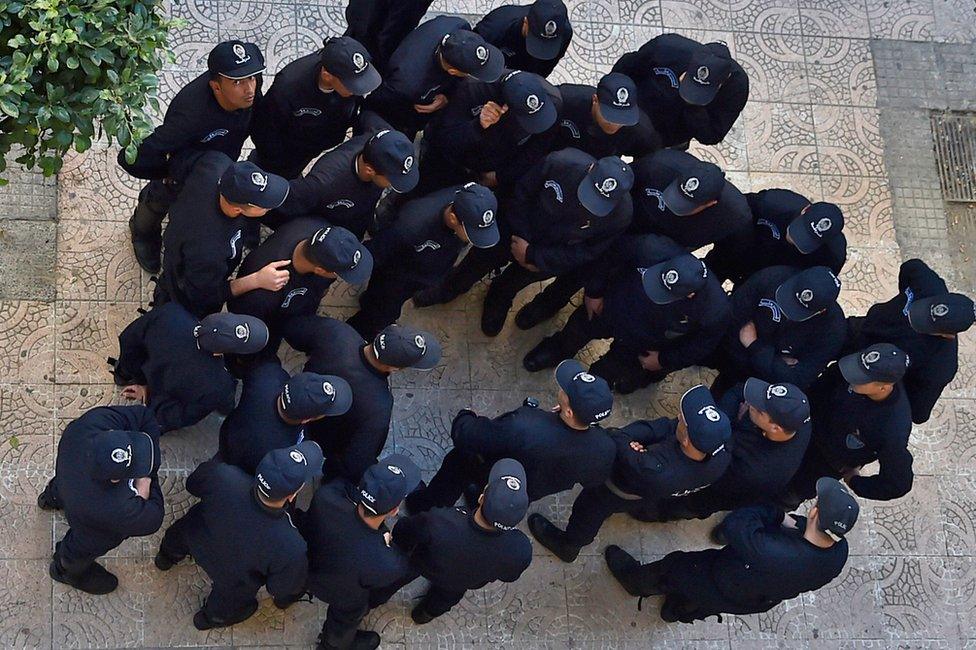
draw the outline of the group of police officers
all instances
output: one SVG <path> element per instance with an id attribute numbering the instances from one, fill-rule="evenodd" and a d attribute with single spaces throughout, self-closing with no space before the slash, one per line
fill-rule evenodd
<path id="1" fill-rule="evenodd" d="M 55 475 L 37 501 L 42 509 L 63 509 L 70 526 L 49 565 L 53 579 L 93 594 L 112 592 L 118 580 L 95 560 L 129 537 L 153 534 L 163 523 L 159 436 L 220 412 L 219 452 L 189 475 L 185 487 L 200 500 L 166 530 L 154 562 L 164 572 L 190 555 L 214 583 L 193 621 L 199 630 L 235 624 L 253 615 L 262 585 L 282 609 L 309 593 L 329 604 L 319 648 L 376 648 L 380 635 L 358 628 L 366 614 L 420 575 L 431 584 L 411 616 L 420 625 L 450 610 L 467 592 L 497 580 L 515 582 L 532 561 L 532 546 L 518 527 L 533 501 L 581 486 L 565 530 L 535 512 L 526 523 L 537 542 L 571 563 L 614 512 L 655 523 L 730 512 L 710 534 L 716 549 L 671 554 L 644 565 L 614 545 L 604 550 L 608 569 L 633 596 L 664 595 L 662 619 L 689 622 L 724 613 L 752 614 L 830 582 L 842 571 L 861 499 L 901 498 L 912 488 L 911 426 L 925 421 L 957 369 L 958 335 L 974 324 L 974 305 L 918 259 L 901 265 L 898 296 L 847 319 L 837 301 L 847 250 L 841 209 L 782 188 L 742 194 L 717 166 L 686 152 L 690 139 L 709 146 L 723 141 L 747 101 L 749 80 L 726 46 L 665 33 L 622 57 L 596 86 L 547 82 L 574 35 L 562 0 L 495 8 L 476 25 L 443 15 L 418 25 L 430 1 L 351 0 L 348 32 L 282 68 L 263 93 L 264 58 L 256 45 L 232 40 L 213 47 L 205 71 L 174 96 L 162 123 L 122 168 L 147 181 L 129 224 L 137 262 L 157 280 L 153 304 L 123 331 L 111 371 L 132 405 L 95 407 L 64 429 Z M 452 301 L 488 276 L 480 327 L 487 337 L 500 333 L 518 292 L 541 280 L 555 279 L 515 314 L 516 327 L 530 329 L 552 318 L 582 289 L 582 301 L 562 328 L 543 338 L 522 360 L 527 371 L 556 368 L 552 409 L 530 397 L 516 409 L 493 418 L 462 409 L 451 423 L 452 447 L 429 483 L 405 455 L 379 458 L 395 407 L 389 375 L 440 364 L 442 350 L 433 334 L 397 322 L 406 301 L 420 307 Z M 694 386 L 682 396 L 676 416 L 604 428 L 613 400 L 696 364 L 719 370 L 712 387 Z M 365 287 L 358 312 L 345 322 L 316 314 L 335 280 Z M 608 351 L 587 369 L 571 357 L 593 339 L 611 339 Z M 276 355 L 283 340 L 307 356 L 303 371 L 291 376 Z M 303 487 L 315 488 L 307 511 L 294 506 Z M 238 161 L 247 137 L 255 144 L 248 161 Z M 814 498 L 806 516 L 785 513 Z M 878 473 L 862 476 L 860 468 L 876 460 Z"/>

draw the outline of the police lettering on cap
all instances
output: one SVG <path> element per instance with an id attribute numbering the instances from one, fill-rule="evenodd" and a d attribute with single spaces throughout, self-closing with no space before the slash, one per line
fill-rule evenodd
<path id="1" fill-rule="evenodd" d="M 365 96 L 375 90 L 381 83 L 381 76 L 372 63 L 372 59 L 367 49 L 359 41 L 347 36 L 339 36 L 326 39 L 320 55 L 322 65 L 325 70 L 337 78 L 349 91 L 358 96 Z"/>
<path id="2" fill-rule="evenodd" d="M 581 204 L 596 217 L 603 217 L 609 215 L 619 203 L 623 196 L 629 193 L 634 183 L 634 174 L 630 166 L 616 156 L 608 156 L 595 161 L 577 189 L 577 197 Z"/>
<path id="3" fill-rule="evenodd" d="M 558 95 L 558 90 L 541 76 L 528 72 L 514 71 L 509 73 L 502 79 L 501 90 L 503 101 L 519 126 L 528 133 L 535 134 L 544 132 L 555 124 L 558 112 L 553 96 Z"/>
<path id="4" fill-rule="evenodd" d="M 570 24 L 567 7 L 561 0 L 536 0 L 529 8 L 527 17 L 528 21 L 528 31 L 526 35 L 526 50 L 531 57 L 541 60 L 551 60 L 558 57 L 562 49 L 564 39 L 570 31 Z"/>
<path id="5" fill-rule="evenodd" d="M 889 383 L 893 384 L 901 380 L 910 364 L 909 356 L 899 348 L 891 344 L 885 343 L 879 343 L 841 358 L 838 363 L 841 374 L 848 383 L 855 386 L 876 382 Z"/>
<path id="6" fill-rule="evenodd" d="M 296 445 L 270 451 L 262 459 L 257 466 L 255 476 L 255 485 L 259 494 L 268 500 L 277 501 L 285 498 L 299 491 L 303 485 L 322 475 L 323 453 L 318 444 L 308 439 Z"/>
<path id="7" fill-rule="evenodd" d="M 359 504 L 372 516 L 385 515 L 400 505 L 404 498 L 417 487 L 421 479 L 420 469 L 405 455 L 393 454 L 380 460 L 365 471 L 355 492 L 355 497 Z"/>
<path id="8" fill-rule="evenodd" d="M 498 207 L 496 197 L 489 188 L 473 182 L 466 184 L 456 192 L 453 203 L 453 212 L 463 226 L 470 243 L 476 248 L 489 248 L 497 244 L 500 238 L 496 217 Z"/>
<path id="9" fill-rule="evenodd" d="M 501 77 L 504 70 L 504 56 L 498 48 L 488 43 L 478 34 L 472 31 L 464 29 L 460 29 L 446 35 L 442 40 L 439 51 L 445 62 L 452 67 L 480 81 L 491 83 L 496 81 Z"/>
<path id="10" fill-rule="evenodd" d="M 788 319 L 799 322 L 810 319 L 835 302 L 839 294 L 841 285 L 839 278 L 826 266 L 816 266 L 802 271 L 784 281 L 776 290 L 775 295 L 776 302 Z"/>
<path id="11" fill-rule="evenodd" d="M 689 63 L 679 84 L 679 94 L 684 101 L 695 106 L 705 106 L 712 102 L 726 80 L 731 76 L 732 68 L 732 60 L 728 48 L 720 43 L 710 43 L 699 48 L 692 54 Z"/>
<path id="12" fill-rule="evenodd" d="M 976 319 L 976 308 L 972 299 L 962 294 L 956 293 L 948 293 L 940 295 L 915 300 L 907 307 L 910 325 L 915 331 L 925 334 L 940 334 L 951 335 L 960 333 L 969 329 Z"/>
<path id="13" fill-rule="evenodd" d="M 568 359 L 560 362 L 555 371 L 555 376 L 557 384 L 567 395 L 570 405 L 578 420 L 584 423 L 593 425 L 608 417 L 612 411 L 613 399 L 609 386 L 603 378 L 590 373 L 577 361 L 573 359 Z"/>
<path id="14" fill-rule="evenodd" d="M 374 261 L 372 255 L 356 236 L 346 229 L 338 226 L 329 226 L 320 229 L 307 240 L 307 252 L 313 263 L 322 268 L 335 273 L 343 280 L 351 284 L 365 284 L 370 278 Z"/>
<path id="15" fill-rule="evenodd" d="M 440 344 L 432 334 L 406 325 L 393 324 L 385 328 L 375 337 L 372 347 L 375 356 L 383 364 L 397 368 L 412 368 L 426 370 L 433 368 L 439 363 L 442 352 Z"/>
<path id="16" fill-rule="evenodd" d="M 282 177 L 265 172 L 252 162 L 236 162 L 224 171 L 219 181 L 219 192 L 229 202 L 240 205 L 250 205 L 268 210 L 280 207 L 288 196 L 290 185 L 288 181 Z"/>
<path id="17" fill-rule="evenodd" d="M 209 73 L 220 75 L 232 79 L 243 79 L 259 74 L 265 70 L 265 63 L 263 55 L 257 45 L 237 40 L 233 40 L 220 43 L 212 49 L 208 56 L 207 65 Z"/>
<path id="18" fill-rule="evenodd" d="M 642 282 L 645 293 L 655 304 L 669 304 L 686 298 L 704 287 L 708 276 L 708 270 L 703 261 L 690 254 L 683 254 L 642 270 Z"/>
<path id="19" fill-rule="evenodd" d="M 526 476 L 524 468 L 517 460 L 506 458 L 495 462 L 490 471 L 488 482 L 484 490 L 484 497 L 481 507 L 482 516 L 497 529 L 505 531 L 515 529 L 525 516 L 529 505 Z"/>
<path id="20" fill-rule="evenodd" d="M 663 191 L 662 198 L 668 210 L 678 216 L 689 216 L 710 202 L 719 200 L 726 184 L 725 173 L 715 164 L 703 161 L 698 161 L 686 170 L 679 173 L 669 185 Z"/>
<path id="21" fill-rule="evenodd" d="M 818 519 L 817 524 L 818 528 L 829 536 L 836 542 L 841 541 L 853 528 L 859 516 L 859 504 L 843 484 L 836 479 L 829 477 L 821 477 L 816 483 Z"/>
<path id="22" fill-rule="evenodd" d="M 626 75 L 619 73 L 609 73 L 601 78 L 597 86 L 597 97 L 601 116 L 608 122 L 625 126 L 631 126 L 638 123 L 640 110 L 637 105 L 637 94 L 636 85 L 632 79 Z"/>
<path id="23" fill-rule="evenodd" d="M 377 173 L 385 177 L 395 192 L 402 193 L 408 192 L 414 189 L 419 181 L 419 165 L 415 164 L 416 160 L 416 152 L 413 142 L 402 133 L 398 131 L 386 129 L 378 132 L 370 138 L 364 146 L 363 153 L 366 162 L 376 169 Z"/>
<path id="24" fill-rule="evenodd" d="M 136 431 L 110 430 L 98 434 L 91 439 L 91 447 L 92 477 L 101 480 L 121 480 L 148 477 L 157 467 L 159 456 L 159 447 L 151 436 L 144 432 Z"/>
<path id="25" fill-rule="evenodd" d="M 746 403 L 761 411 L 766 412 L 774 422 L 787 431 L 796 431 L 810 420 L 810 406 L 806 396 L 798 387 L 789 383 L 778 383 L 772 384 L 756 378 L 749 378 L 745 383 L 743 391 L 743 397 Z"/>
<path id="26" fill-rule="evenodd" d="M 834 204 L 825 202 L 816 202 L 803 209 L 799 215 L 791 221 L 787 228 L 787 235 L 797 249 L 804 254 L 812 253 L 826 242 L 840 234 L 843 228 L 844 222 L 843 215 L 839 207 Z"/>
<path id="27" fill-rule="evenodd" d="M 681 398 L 680 403 L 681 414 L 687 427 L 689 437 L 692 445 L 699 451 L 709 456 L 713 456 L 725 450 L 725 446 L 731 436 L 731 424 L 729 418 L 718 408 L 709 389 L 702 385 L 698 385 L 688 390 Z"/>
<path id="28" fill-rule="evenodd" d="M 269 332 L 265 323 L 257 317 L 223 312 L 206 316 L 193 330 L 199 349 L 215 354 L 238 354 L 243 355 L 254 354 L 263 350 L 269 339 Z"/>
<path id="29" fill-rule="evenodd" d="M 302 372 L 287 380 L 280 396 L 281 412 L 288 418 L 294 420 L 305 420 L 327 416 L 338 416 L 348 412 L 353 400 L 352 390 L 347 381 L 339 376 Z"/>

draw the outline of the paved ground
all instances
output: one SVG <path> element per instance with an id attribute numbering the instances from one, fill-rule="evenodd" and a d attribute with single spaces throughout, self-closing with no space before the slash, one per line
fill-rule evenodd
<path id="1" fill-rule="evenodd" d="M 961 242 L 948 240 L 928 125 L 929 109 L 972 109 L 976 103 L 976 22 L 970 0 L 569 0 L 577 35 L 555 79 L 592 82 L 620 55 L 663 31 L 679 31 L 703 40 L 725 40 L 751 76 L 751 101 L 725 144 L 695 151 L 720 163 L 743 191 L 782 186 L 838 202 L 846 211 L 852 249 L 841 298 L 848 313 L 861 313 L 873 301 L 894 293 L 899 260 L 921 254 L 954 279 L 953 264 L 973 264 L 970 257 L 949 255 Z M 300 604 L 285 614 L 264 606 L 252 621 L 223 632 L 198 633 L 189 622 L 207 588 L 202 573 L 191 564 L 162 575 L 150 565 L 160 535 L 124 544 L 105 564 L 120 576 L 121 588 L 109 597 L 93 598 L 51 583 L 46 571 L 53 541 L 65 532 L 64 520 L 36 510 L 34 498 L 52 472 L 55 444 L 62 426 L 91 406 L 119 401 L 103 360 L 116 351 L 116 335 L 147 299 L 150 285 L 131 257 L 125 224 L 139 187 L 114 165 L 115 152 L 101 148 L 67 162 L 57 186 L 58 221 L 53 220 L 54 187 L 24 176 L 0 196 L 0 497 L 0 647 L 304 646 L 312 643 L 323 616 L 322 607 Z M 541 549 L 521 582 L 472 593 L 449 617 L 419 628 L 406 616 L 412 591 L 369 618 L 391 646 L 686 647 L 952 648 L 976 646 L 976 336 L 964 336 L 962 369 L 929 423 L 912 434 L 918 478 L 910 496 L 890 504 L 865 504 L 851 545 L 853 557 L 843 575 L 828 588 L 779 606 L 767 614 L 687 626 L 661 624 L 652 599 L 642 612 L 608 577 L 598 552 L 612 541 L 649 560 L 671 550 L 705 547 L 708 522 L 661 526 L 615 518 L 577 563 L 565 566 Z M 443 309 L 406 314 L 406 320 L 433 329 L 445 344 L 445 363 L 428 374 L 408 372 L 395 378 L 397 401 L 390 443 L 433 471 L 444 452 L 450 416 L 465 405 L 491 414 L 517 405 L 527 393 L 548 400 L 552 388 L 548 376 L 531 376 L 520 368 L 520 358 L 548 329 L 520 333 L 510 325 L 497 340 L 484 339 L 477 327 L 479 293 Z M 216 40 L 243 36 L 263 45 L 272 71 L 344 28 L 340 3 L 195 0 L 172 9 L 188 23 L 174 38 L 178 62 L 165 73 L 165 98 L 202 69 L 205 54 Z M 215 419 L 165 439 L 163 477 L 168 523 L 192 502 L 181 486 L 187 473 L 215 449 Z M 679 393 L 700 377 L 695 370 L 618 405 L 616 421 L 672 413 Z M 436 0 L 434 11 L 458 11 L 475 19 L 498 0 Z M 329 297 L 325 312 L 348 316 L 355 297 L 344 292 Z M 570 496 L 540 505 L 542 510 L 564 520 Z"/>

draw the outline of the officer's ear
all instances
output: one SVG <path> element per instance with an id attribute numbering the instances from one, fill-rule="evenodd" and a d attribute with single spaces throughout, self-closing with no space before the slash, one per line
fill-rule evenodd
<path id="1" fill-rule="evenodd" d="M 449 226 L 453 229 L 457 228 L 460 222 L 454 211 L 453 204 L 447 209 L 447 222 Z"/>

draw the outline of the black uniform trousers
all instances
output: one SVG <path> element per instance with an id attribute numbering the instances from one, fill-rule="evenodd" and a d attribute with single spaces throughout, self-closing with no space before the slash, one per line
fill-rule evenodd
<path id="1" fill-rule="evenodd" d="M 648 501 L 642 498 L 627 499 L 615 494 L 605 485 L 583 489 L 574 501 L 565 532 L 565 538 L 567 542 L 581 548 L 588 545 L 594 541 L 603 523 L 613 514 L 643 511 L 650 507 Z"/>
<path id="2" fill-rule="evenodd" d="M 211 622 L 224 626 L 232 625 L 248 619 L 259 607 L 254 593 L 241 594 L 238 585 L 213 582 L 212 588 L 204 603 L 202 610 Z M 160 545 L 160 553 L 175 563 L 191 554 L 186 534 L 192 526 L 200 524 L 195 519 L 196 509 L 200 507 L 199 503 L 192 507 L 185 515 L 173 523 L 166 531 Z"/>
<path id="3" fill-rule="evenodd" d="M 452 300 L 468 291 L 475 283 L 494 270 L 504 267 L 502 271 L 492 279 L 485 300 L 485 308 L 508 311 L 518 293 L 530 284 L 552 278 L 551 274 L 527 269 L 513 260 L 503 235 L 503 241 L 494 247 L 486 249 L 472 248 L 457 266 L 453 268 L 441 285 L 446 301 Z"/>
<path id="4" fill-rule="evenodd" d="M 449 611 L 462 600 L 467 590 L 450 588 L 431 582 L 427 592 L 423 597 L 419 605 L 422 610 L 434 617 L 439 616 Z M 418 570 L 412 569 L 411 573 L 395 583 L 385 588 L 372 591 L 369 607 L 374 608 L 386 603 L 394 594 L 417 578 L 422 575 Z"/>
<path id="5" fill-rule="evenodd" d="M 366 340 L 371 341 L 383 329 L 399 319 L 403 306 L 414 294 L 429 286 L 418 280 L 405 277 L 395 268 L 375 269 L 364 292 L 359 297 L 360 310 L 346 321 Z"/>
<path id="6" fill-rule="evenodd" d="M 326 617 L 322 627 L 321 636 L 323 645 L 328 648 L 349 648 L 355 638 L 356 632 L 360 624 L 370 610 L 370 606 L 363 604 L 344 602 L 340 599 L 336 599 L 328 607 Z"/>
<path id="7" fill-rule="evenodd" d="M 138 203 L 130 222 L 130 228 L 134 239 L 156 242 L 161 245 L 162 229 L 162 222 L 166 216 L 170 206 L 176 199 L 182 187 L 181 183 L 168 179 L 152 180 L 143 187 L 138 196 Z"/>
<path id="8" fill-rule="evenodd" d="M 75 529 L 69 528 L 64 537 L 56 545 L 54 558 L 66 574 L 77 577 L 85 574 L 97 558 L 109 551 L 118 545 L 94 544 L 89 540 L 85 540 Z M 44 490 L 44 498 L 58 508 L 63 508 L 58 491 L 56 477 L 50 480 Z"/>
<path id="9" fill-rule="evenodd" d="M 426 487 L 421 487 L 409 495 L 406 500 L 407 507 L 411 513 L 423 512 L 436 507 L 449 507 L 455 504 L 469 485 L 477 485 L 479 489 L 487 484 L 491 463 L 472 452 L 453 447 L 445 456 L 440 468 Z"/>

